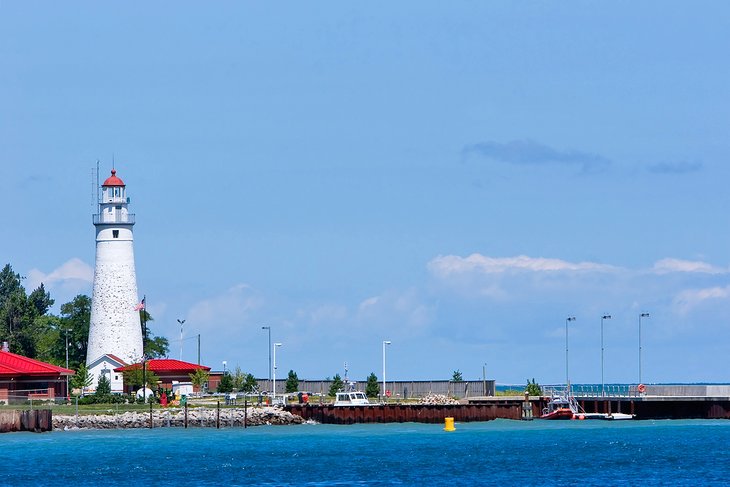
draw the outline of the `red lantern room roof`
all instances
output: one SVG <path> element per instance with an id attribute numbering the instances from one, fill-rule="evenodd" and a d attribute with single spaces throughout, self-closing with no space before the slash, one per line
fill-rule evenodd
<path id="1" fill-rule="evenodd" d="M 103 187 L 114 186 L 119 186 L 124 187 L 125 185 L 123 181 L 119 178 L 116 175 L 116 170 L 112 168 L 111 172 L 111 176 L 110 177 L 106 179 L 102 185 Z"/>

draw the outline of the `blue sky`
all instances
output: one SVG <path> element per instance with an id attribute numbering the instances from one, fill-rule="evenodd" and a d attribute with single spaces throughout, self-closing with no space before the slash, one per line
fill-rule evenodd
<path id="1" fill-rule="evenodd" d="M 221 2 L 212 7 L 187 2 L 59 5 L 54 2 L 0 3 L 0 200 L 4 213 L 0 258 L 26 277 L 27 288 L 44 281 L 58 305 L 91 290 L 94 256 L 92 167 L 100 160 L 103 179 L 114 162 L 133 202 L 138 287 L 155 319 L 152 331 L 170 338 L 172 358 L 180 355 L 178 319 L 185 319 L 183 359 L 196 361 L 195 335 L 201 334 L 203 362 L 219 370 L 222 362 L 267 377 L 268 349 L 263 324 L 272 326 L 272 339 L 284 344 L 277 354 L 280 375 L 293 368 L 302 379 L 342 374 L 345 361 L 354 380 L 382 371 L 382 340 L 388 340 L 388 379 L 447 379 L 458 368 L 466 379 L 481 379 L 483 364 L 498 383 L 558 383 L 565 379 L 565 317 L 576 316 L 570 330 L 570 374 L 573 382 L 600 382 L 600 316 L 613 315 L 604 325 L 606 382 L 636 382 L 638 371 L 638 316 L 642 311 L 643 381 L 728 381 L 726 358 L 730 348 L 730 237 L 727 227 L 730 133 L 730 7 L 724 2 L 452 2 L 285 3 Z"/>

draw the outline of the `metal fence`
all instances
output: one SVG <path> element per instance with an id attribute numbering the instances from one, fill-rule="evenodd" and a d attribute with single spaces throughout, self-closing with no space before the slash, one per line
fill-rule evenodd
<path id="1" fill-rule="evenodd" d="M 438 394 L 458 398 L 465 398 L 477 396 L 495 396 L 495 380 L 477 381 L 458 381 L 439 380 L 435 381 L 387 381 L 384 392 L 382 382 L 379 382 L 380 394 L 390 390 L 390 398 L 403 399 L 421 398 L 430 394 Z M 307 392 L 312 396 L 328 396 L 333 380 L 299 380 L 298 390 Z M 272 383 L 268 379 L 258 380 L 259 391 L 273 391 Z M 276 394 L 283 394 L 286 388 L 286 379 L 276 379 Z M 356 390 L 365 391 L 366 382 L 351 383 Z"/>

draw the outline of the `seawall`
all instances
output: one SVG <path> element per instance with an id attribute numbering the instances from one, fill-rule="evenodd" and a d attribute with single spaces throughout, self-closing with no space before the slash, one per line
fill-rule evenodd
<path id="1" fill-rule="evenodd" d="M 440 405 L 393 404 L 364 406 L 304 405 L 292 405 L 286 406 L 286 410 L 307 420 L 313 420 L 321 423 L 328 424 L 379 423 L 402 422 L 443 423 L 445 417 L 451 417 L 460 422 L 487 421 L 500 418 L 522 420 L 522 399 L 494 401 L 489 403 Z"/>
<path id="2" fill-rule="evenodd" d="M 51 410 L 4 410 L 0 412 L 0 433 L 25 431 L 38 432 L 50 431 L 52 428 L 52 414 Z"/>
<path id="3" fill-rule="evenodd" d="M 459 422 L 486 421 L 497 419 L 527 420 L 539 417 L 550 399 L 545 397 L 531 397 L 527 400 L 523 397 L 484 397 L 470 399 L 467 404 L 438 405 L 412 404 L 395 404 L 363 406 L 341 406 L 310 404 L 287 405 L 286 410 L 305 419 L 327 424 L 382 423 L 401 422 L 443 423 L 445 417 L 452 417 Z M 579 405 L 587 412 L 633 414 L 637 420 L 660 419 L 730 419 L 730 398 L 724 397 L 655 397 L 615 398 L 578 398 Z"/>

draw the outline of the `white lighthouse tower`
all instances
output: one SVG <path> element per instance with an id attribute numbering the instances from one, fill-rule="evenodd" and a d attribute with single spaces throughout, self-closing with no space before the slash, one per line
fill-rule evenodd
<path id="1" fill-rule="evenodd" d="M 88 366 L 104 355 L 111 354 L 129 363 L 134 363 L 140 360 L 143 354 L 143 340 L 139 312 L 136 308 L 138 300 L 133 245 L 133 226 L 135 222 L 135 215 L 128 212 L 129 200 L 124 182 L 116 176 L 116 170 L 112 169 L 111 176 L 104 181 L 99 206 L 99 213 L 94 215 L 93 221 L 96 231 L 96 254 L 89 336 L 86 361 Z"/>

